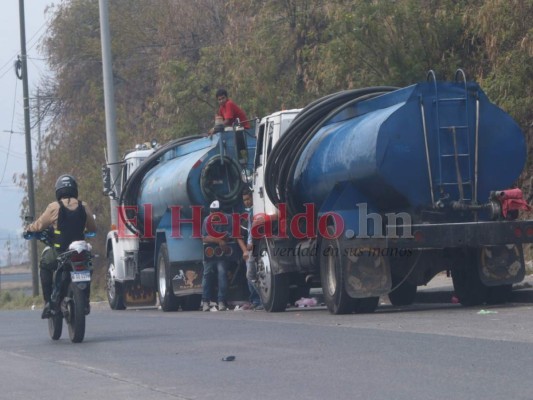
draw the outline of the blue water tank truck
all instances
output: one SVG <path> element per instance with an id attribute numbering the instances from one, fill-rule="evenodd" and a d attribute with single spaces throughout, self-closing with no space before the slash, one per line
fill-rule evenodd
<path id="1" fill-rule="evenodd" d="M 201 302 L 204 248 L 200 237 L 201 223 L 209 211 L 209 205 L 214 200 L 219 200 L 223 211 L 234 214 L 242 211 L 242 192 L 244 181 L 251 179 L 251 170 L 255 147 L 254 133 L 238 126 L 218 128 L 213 136 L 193 136 L 177 139 L 162 146 L 147 144 L 139 145 L 135 150 L 127 152 L 123 159 L 120 177 L 111 178 L 109 166 L 104 166 L 104 193 L 119 200 L 118 225 L 107 234 L 106 245 L 108 264 L 107 277 L 107 294 L 110 307 L 116 310 L 132 306 L 155 305 L 158 298 L 161 309 L 165 311 L 184 310 L 198 310 Z M 237 273 L 236 268 L 244 268 L 240 262 L 242 255 L 237 243 L 231 242 L 224 256 L 231 261 L 229 294 L 241 298 L 245 296 L 238 290 L 247 290 L 244 271 Z"/>
<path id="2" fill-rule="evenodd" d="M 258 266 L 258 286 L 266 311 L 284 311 L 294 290 L 303 293 L 321 285 L 326 305 L 331 313 L 374 312 L 380 295 L 388 295 L 393 305 L 405 305 L 414 302 L 417 286 L 426 284 L 439 272 L 450 271 L 456 295 L 463 305 L 505 302 L 514 283 L 521 281 L 525 272 L 523 244 L 533 242 L 533 221 L 517 219 L 519 210 L 529 208 L 515 185 L 526 163 L 526 146 L 524 134 L 510 116 L 491 102 L 477 84 L 466 80 L 460 69 L 452 82 L 437 81 L 433 72 L 429 72 L 427 81 L 403 88 L 375 87 L 339 92 L 318 100 L 301 110 L 281 112 L 291 123 L 272 123 L 267 116 L 259 125 L 254 166 L 254 233 Z"/>

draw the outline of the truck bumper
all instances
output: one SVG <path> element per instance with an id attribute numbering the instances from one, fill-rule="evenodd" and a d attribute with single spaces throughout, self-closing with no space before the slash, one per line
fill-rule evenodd
<path id="1" fill-rule="evenodd" d="M 533 221 L 526 220 L 524 221 L 493 221 L 458 223 L 430 224 L 420 224 L 408 226 L 389 226 L 387 232 L 396 232 L 396 235 L 385 235 L 386 237 L 381 239 L 377 238 L 363 239 L 366 241 L 365 246 L 369 246 L 394 248 L 408 248 L 419 249 L 469 247 L 494 246 L 509 244 L 524 244 L 533 242 Z"/>

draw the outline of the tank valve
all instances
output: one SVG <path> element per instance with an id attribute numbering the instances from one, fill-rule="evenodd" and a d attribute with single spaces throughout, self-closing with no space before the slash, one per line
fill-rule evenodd
<path id="1" fill-rule="evenodd" d="M 491 199 L 488 204 L 489 214 L 491 219 L 494 220 L 501 220 L 502 218 L 502 210 L 501 203 L 498 201 Z"/>

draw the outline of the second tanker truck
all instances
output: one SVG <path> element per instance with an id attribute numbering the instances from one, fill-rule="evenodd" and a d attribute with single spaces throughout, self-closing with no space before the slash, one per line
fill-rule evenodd
<path id="1" fill-rule="evenodd" d="M 340 92 L 318 100 L 299 111 L 288 111 L 264 118 L 259 125 L 254 170 L 254 234 L 257 252 L 257 283 L 266 311 L 284 311 L 292 292 L 299 290 L 303 293 L 311 287 L 321 287 L 327 307 L 334 314 L 375 311 L 380 296 L 388 294 L 393 305 L 405 305 L 414 302 L 417 286 L 425 284 L 441 271 L 450 271 L 457 298 L 464 305 L 505 302 L 513 285 L 524 278 L 524 244 L 533 242 L 533 220 L 517 220 L 519 210 L 530 209 L 515 185 L 525 165 L 526 147 L 524 135 L 511 117 L 491 102 L 476 83 L 466 81 L 463 71 L 457 70 L 455 82 L 440 82 L 431 71 L 427 81 L 404 88 L 376 87 Z"/>
<path id="2" fill-rule="evenodd" d="M 126 154 L 121 164 L 121 176 L 111 178 L 109 168 L 104 167 L 104 191 L 107 195 L 114 196 L 119 200 L 118 224 L 107 234 L 106 243 L 108 261 L 107 280 L 108 301 L 112 309 L 123 309 L 128 306 L 155 305 L 158 296 L 159 303 L 163 311 L 184 310 L 197 310 L 201 303 L 203 247 L 200 232 L 201 222 L 213 200 L 219 200 L 223 209 L 228 212 L 238 212 L 242 204 L 241 195 L 244 181 L 251 178 L 250 170 L 255 148 L 255 136 L 250 132 L 236 126 L 225 128 L 221 126 L 213 136 L 194 136 L 177 139 L 163 146 L 144 144 Z M 235 268 L 241 266 L 238 246 L 234 242 L 228 249 L 232 254 L 226 258 L 232 262 L 230 292 L 239 297 L 239 290 L 246 290 L 244 272 L 236 273 Z"/>

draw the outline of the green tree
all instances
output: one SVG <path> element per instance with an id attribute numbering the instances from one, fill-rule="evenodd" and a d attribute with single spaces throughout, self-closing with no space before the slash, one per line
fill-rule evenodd
<path id="1" fill-rule="evenodd" d="M 216 88 L 223 86 L 250 117 L 259 117 L 282 108 L 302 107 L 323 94 L 351 88 L 378 85 L 407 85 L 424 79 L 429 68 L 435 70 L 439 79 L 452 78 L 456 68 L 464 68 L 468 78 L 479 81 L 492 99 L 515 117 L 526 131 L 532 126 L 533 0 L 399 0 L 393 1 L 361 0 L 179 0 L 109 1 L 117 124 L 120 151 L 124 152 L 139 143 L 154 139 L 164 142 L 173 138 L 206 132 L 211 126 L 218 106 L 214 98 Z M 42 46 L 53 74 L 40 87 L 42 117 L 49 118 L 49 133 L 43 144 L 44 171 L 36 179 L 38 213 L 54 198 L 53 186 L 58 175 L 69 172 L 78 178 L 83 199 L 89 202 L 97 215 L 99 230 L 106 233 L 109 219 L 109 202 L 101 193 L 100 167 L 105 161 L 105 125 L 98 2 L 94 0 L 65 0 L 52 8 L 49 29 Z"/>
<path id="2" fill-rule="evenodd" d="M 331 11 L 334 23 L 330 26 L 328 39 L 320 47 L 320 54 L 314 67 L 314 77 L 316 85 L 330 91 L 348 88 L 388 84 L 402 86 L 425 79 L 426 72 L 431 69 L 436 70 L 438 78 L 452 77 L 456 68 L 468 66 L 467 50 L 464 45 L 464 34 L 462 16 L 465 1 L 433 1 L 399 0 L 397 1 L 370 1 L 366 2 L 344 1 L 336 2 Z"/>

